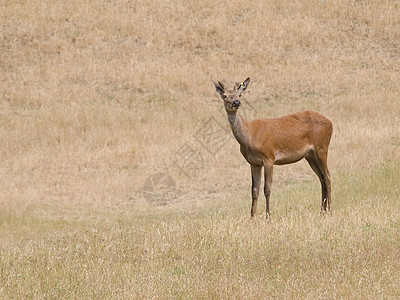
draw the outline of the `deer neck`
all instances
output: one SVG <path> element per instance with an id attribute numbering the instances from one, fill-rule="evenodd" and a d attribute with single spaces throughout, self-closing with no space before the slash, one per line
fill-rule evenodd
<path id="1" fill-rule="evenodd" d="M 250 134 L 247 128 L 247 122 L 237 111 L 235 112 L 227 112 L 230 125 L 231 128 L 234 136 L 241 146 L 248 148 L 250 145 Z"/>

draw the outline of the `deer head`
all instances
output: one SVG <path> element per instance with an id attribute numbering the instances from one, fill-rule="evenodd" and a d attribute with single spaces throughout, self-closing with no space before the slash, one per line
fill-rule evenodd
<path id="1" fill-rule="evenodd" d="M 228 90 L 225 88 L 225 84 L 220 81 L 219 80 L 216 84 L 213 80 L 213 82 L 217 92 L 219 93 L 221 97 L 224 102 L 225 108 L 227 112 L 236 112 L 240 106 L 240 99 L 239 99 L 242 95 L 242 94 L 246 89 L 250 82 L 249 76 L 246 80 L 241 83 L 235 83 L 235 84 L 232 90 Z"/>

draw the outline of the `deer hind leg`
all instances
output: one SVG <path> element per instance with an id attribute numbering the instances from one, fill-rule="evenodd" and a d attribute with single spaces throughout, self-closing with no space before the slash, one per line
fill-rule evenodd
<path id="1" fill-rule="evenodd" d="M 328 152 L 326 148 L 322 148 L 317 151 L 317 160 L 324 177 L 324 180 L 326 188 L 326 196 L 324 202 L 324 211 L 330 212 L 331 210 L 331 184 L 330 175 L 327 164 L 327 156 Z"/>
<path id="2" fill-rule="evenodd" d="M 311 167 L 320 179 L 322 190 L 322 195 L 321 212 L 331 212 L 331 184 L 329 171 L 327 165 L 327 151 L 322 148 L 317 151 L 314 151 L 308 156 L 306 158 Z"/>
<path id="3" fill-rule="evenodd" d="M 251 192 L 252 196 L 252 201 L 251 216 L 252 218 L 256 214 L 258 197 L 259 196 L 259 192 L 261 180 L 261 171 L 262 167 L 260 166 L 253 166 L 252 164 L 251 168 L 252 182 L 252 188 Z"/>
<path id="4" fill-rule="evenodd" d="M 305 158 L 308 162 L 313 171 L 315 172 L 319 179 L 321 184 L 322 194 L 322 198 L 321 211 L 324 211 L 324 199 L 326 199 L 327 191 L 323 174 L 319 167 L 316 159 L 314 155 L 312 155 Z"/>

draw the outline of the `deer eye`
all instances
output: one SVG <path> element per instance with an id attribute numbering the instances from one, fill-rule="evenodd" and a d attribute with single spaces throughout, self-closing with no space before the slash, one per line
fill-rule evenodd
<path id="1" fill-rule="evenodd" d="M 225 101 L 227 98 L 227 96 L 226 95 L 222 95 L 222 97 Z"/>

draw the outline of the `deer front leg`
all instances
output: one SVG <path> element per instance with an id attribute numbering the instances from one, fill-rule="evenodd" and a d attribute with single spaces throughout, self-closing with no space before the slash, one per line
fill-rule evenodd
<path id="1" fill-rule="evenodd" d="M 251 168 L 252 182 L 252 188 L 251 192 L 252 196 L 252 201 L 251 216 L 252 218 L 256 214 L 257 206 L 257 202 L 259 194 L 260 185 L 261 181 L 261 171 L 262 167 L 260 166 L 253 166 L 252 164 Z"/>
<path id="2" fill-rule="evenodd" d="M 268 161 L 264 163 L 264 178 L 265 182 L 264 183 L 264 192 L 266 200 L 266 219 L 268 219 L 270 215 L 270 198 L 272 182 L 273 174 L 273 163 Z"/>

